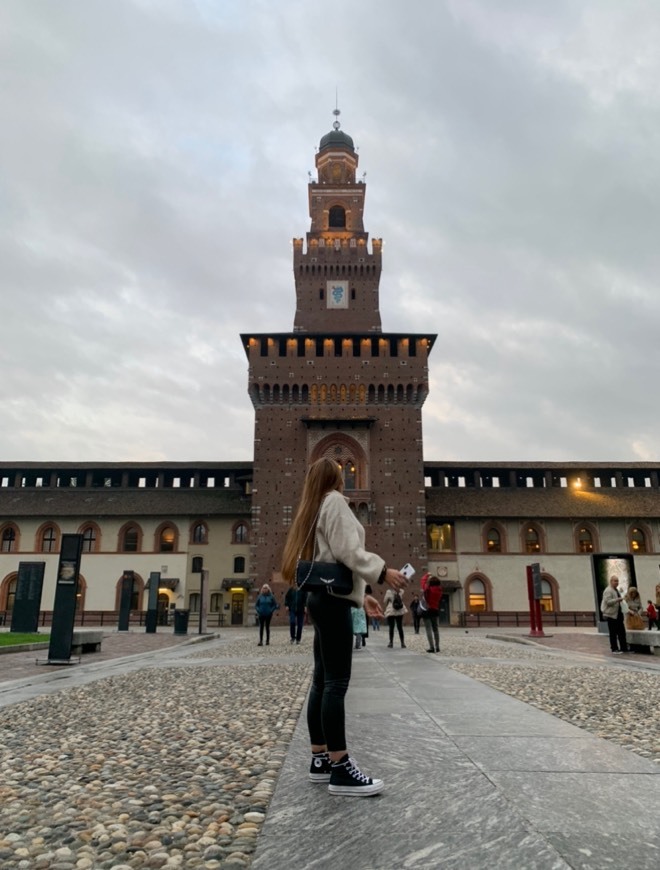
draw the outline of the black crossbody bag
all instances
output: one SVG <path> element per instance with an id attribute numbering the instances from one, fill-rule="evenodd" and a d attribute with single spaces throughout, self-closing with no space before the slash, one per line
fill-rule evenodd
<path id="1" fill-rule="evenodd" d="M 296 564 L 295 581 L 298 589 L 305 587 L 312 591 L 319 589 L 324 589 L 340 595 L 350 594 L 353 590 L 353 577 L 351 569 L 339 562 L 320 562 L 315 560 L 316 546 L 316 527 L 320 513 L 321 505 L 313 525 L 304 542 Z M 314 547 L 312 560 L 302 560 L 301 555 L 309 535 L 314 530 Z"/>

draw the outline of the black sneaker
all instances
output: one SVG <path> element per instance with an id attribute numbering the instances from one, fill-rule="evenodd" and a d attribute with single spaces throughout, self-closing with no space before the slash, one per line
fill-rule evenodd
<path id="1" fill-rule="evenodd" d="M 342 762 L 331 765 L 331 774 L 328 789 L 330 794 L 349 796 L 367 796 L 379 794 L 384 789 L 384 782 L 379 779 L 373 779 L 361 773 L 354 760 L 347 755 Z"/>
<path id="2" fill-rule="evenodd" d="M 328 783 L 331 778 L 331 764 L 329 756 L 326 752 L 313 754 L 310 767 L 309 778 L 311 782 L 320 783 Z"/>

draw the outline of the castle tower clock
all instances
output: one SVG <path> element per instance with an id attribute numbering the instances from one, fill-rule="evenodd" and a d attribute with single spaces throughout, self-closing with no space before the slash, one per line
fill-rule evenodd
<path id="1" fill-rule="evenodd" d="M 379 286 L 381 271 L 381 239 L 369 240 L 363 223 L 366 183 L 355 178 L 359 160 L 351 137 L 342 131 L 337 119 L 331 131 L 321 138 L 316 158 L 317 178 L 308 184 L 310 227 L 305 239 L 293 239 L 296 304 L 293 332 L 241 335 L 249 363 L 249 393 L 255 409 L 254 469 L 252 500 L 251 572 L 256 583 L 271 582 L 277 592 L 282 547 L 298 501 L 308 463 L 324 455 L 334 458 L 343 469 L 346 497 L 365 528 L 367 547 L 375 550 L 396 568 L 410 560 L 420 571 L 426 564 L 426 531 L 422 441 L 422 407 L 428 392 L 428 357 L 436 336 L 432 334 L 382 333 L 379 306 Z"/>

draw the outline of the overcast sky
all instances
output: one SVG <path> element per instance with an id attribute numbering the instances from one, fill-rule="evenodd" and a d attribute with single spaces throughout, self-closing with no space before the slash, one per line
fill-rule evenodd
<path id="1" fill-rule="evenodd" d="M 439 335 L 430 359 L 431 391 L 423 412 L 426 460 L 660 460 L 660 88 L 660 2 L 649 0 L 342 0 L 5 0 L 0 6 L 0 460 L 251 460 L 254 422 L 240 332 L 292 331 L 295 308 L 291 239 L 308 231 L 307 184 L 319 138 L 331 129 L 337 88 L 343 129 L 354 138 L 367 179 L 365 229 L 384 240 L 380 303 L 384 331 L 433 331 Z"/>

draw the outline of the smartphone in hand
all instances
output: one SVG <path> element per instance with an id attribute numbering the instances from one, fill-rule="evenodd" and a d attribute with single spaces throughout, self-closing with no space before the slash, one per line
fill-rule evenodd
<path id="1" fill-rule="evenodd" d="M 410 563 L 406 563 L 400 570 L 400 573 L 404 575 L 408 581 L 411 579 L 415 573 L 415 569 Z"/>

